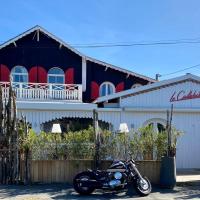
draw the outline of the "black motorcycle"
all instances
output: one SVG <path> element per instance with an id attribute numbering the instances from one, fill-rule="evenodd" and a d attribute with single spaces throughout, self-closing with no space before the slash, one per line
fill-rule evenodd
<path id="1" fill-rule="evenodd" d="M 86 195 L 91 193 L 96 189 L 117 190 L 122 190 L 127 186 L 131 184 L 134 186 L 139 195 L 143 196 L 147 196 L 151 191 L 152 187 L 150 182 L 147 178 L 142 176 L 138 170 L 135 161 L 131 159 L 125 162 L 119 161 L 114 161 L 110 167 L 106 170 L 105 171 L 101 170 L 90 170 L 82 172 L 76 175 L 73 181 L 74 188 L 79 194 Z"/>

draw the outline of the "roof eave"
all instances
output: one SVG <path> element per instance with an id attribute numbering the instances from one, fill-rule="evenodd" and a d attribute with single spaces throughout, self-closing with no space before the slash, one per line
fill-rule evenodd
<path id="1" fill-rule="evenodd" d="M 127 96 L 132 95 L 136 93 L 137 93 L 150 90 L 155 88 L 163 87 L 165 85 L 181 82 L 181 81 L 192 80 L 199 82 L 200 82 L 200 77 L 196 76 L 192 74 L 188 74 L 178 77 L 162 81 L 143 86 L 137 88 L 131 89 L 124 91 L 113 94 L 110 95 L 97 98 L 93 103 L 100 103 L 114 99 L 115 99 Z"/>

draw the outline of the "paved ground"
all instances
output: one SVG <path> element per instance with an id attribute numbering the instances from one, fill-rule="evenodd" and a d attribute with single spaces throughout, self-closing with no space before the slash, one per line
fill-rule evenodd
<path id="1" fill-rule="evenodd" d="M 177 186 L 173 189 L 161 189 L 158 187 L 153 186 L 153 190 L 151 194 L 147 197 L 139 197 L 134 190 L 133 191 L 130 187 L 129 191 L 124 191 L 119 193 L 113 192 L 107 192 L 99 190 L 95 192 L 89 196 L 81 196 L 76 193 L 70 185 L 61 184 L 47 185 L 18 186 L 8 185 L 10 186 L 0 185 L 0 199 L 11 200 L 66 200 L 64 199 L 71 200 L 75 200 L 82 199 L 86 200 L 88 199 L 105 200 L 103 199 L 109 200 L 116 199 L 118 200 L 123 199 L 132 200 L 130 199 L 137 200 L 143 199 L 148 200 L 175 200 L 200 199 L 200 170 L 193 170 L 191 171 L 178 171 L 177 176 Z"/>
<path id="2" fill-rule="evenodd" d="M 190 186 L 179 186 L 172 190 L 170 189 L 160 189 L 157 187 L 153 187 L 152 193 L 147 197 L 140 197 L 136 194 L 134 190 L 128 192 L 126 191 L 118 193 L 112 192 L 107 192 L 97 191 L 89 196 L 85 196 L 83 197 L 78 195 L 73 189 L 73 188 L 68 185 L 60 184 L 54 185 L 43 185 L 21 186 L 0 186 L 0 199 L 11 200 L 53 200 L 75 200 L 82 199 L 86 200 L 86 199 L 90 200 L 91 199 L 102 200 L 106 199 L 107 200 L 117 199 L 118 200 L 123 199 L 132 200 L 130 199 L 137 200 L 143 199 L 148 200 L 165 200 L 196 199 L 200 199 L 200 185 Z"/>
<path id="3" fill-rule="evenodd" d="M 190 184 L 188 183 L 195 184 L 199 184 L 200 186 L 200 169 L 195 169 L 191 170 L 178 170 L 177 173 L 177 182 L 179 183 L 183 183 Z"/>

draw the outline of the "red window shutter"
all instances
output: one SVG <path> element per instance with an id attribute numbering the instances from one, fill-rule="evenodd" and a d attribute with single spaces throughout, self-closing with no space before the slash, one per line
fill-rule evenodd
<path id="1" fill-rule="evenodd" d="M 40 66 L 38 66 L 38 73 L 37 71 L 38 77 L 38 82 L 41 83 L 47 83 L 47 73 L 46 69 Z"/>
<path id="2" fill-rule="evenodd" d="M 37 66 L 32 67 L 29 71 L 29 82 L 33 83 L 37 83 Z"/>
<path id="3" fill-rule="evenodd" d="M 10 82 L 9 81 L 10 71 L 6 65 L 0 64 L 0 81 Z"/>
<path id="4" fill-rule="evenodd" d="M 92 81 L 91 84 L 91 99 L 94 100 L 99 97 L 99 85 L 94 81 Z"/>
<path id="5" fill-rule="evenodd" d="M 74 84 L 74 68 L 70 68 L 66 70 L 65 75 L 65 83 L 68 84 Z"/>
<path id="6" fill-rule="evenodd" d="M 116 87 L 116 92 L 119 92 L 124 90 L 124 82 L 120 82 Z"/>
<path id="7" fill-rule="evenodd" d="M 45 69 L 43 67 L 39 66 L 35 66 L 31 68 L 29 72 L 29 82 L 38 83 L 36 82 L 41 83 L 47 83 L 47 73 Z"/>

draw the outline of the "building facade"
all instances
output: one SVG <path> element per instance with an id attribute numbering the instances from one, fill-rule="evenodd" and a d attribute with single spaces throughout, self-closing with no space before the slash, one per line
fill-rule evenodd
<path id="1" fill-rule="evenodd" d="M 177 168 L 200 168 L 200 158 L 199 154 L 200 150 L 200 109 L 200 77 L 189 74 L 169 80 L 162 81 L 148 85 L 107 96 L 98 98 L 95 102 L 98 106 L 99 111 L 107 112 L 107 121 L 113 122 L 113 127 L 117 130 L 120 123 L 127 123 L 129 128 L 137 130 L 140 127 L 151 124 L 156 131 L 162 131 L 166 126 L 167 110 L 170 110 L 172 103 L 174 108 L 172 122 L 172 126 L 183 132 L 183 136 L 180 137 L 177 144 L 177 153 L 176 157 L 177 163 Z"/>
<path id="2" fill-rule="evenodd" d="M 174 104 L 173 125 L 185 133 L 180 140 L 177 147 L 177 168 L 200 168 L 200 159 L 199 155 L 200 149 L 200 136 L 199 132 L 200 128 L 200 78 L 190 74 L 173 79 L 157 82 L 153 79 L 144 76 L 89 57 L 84 55 L 44 29 L 37 26 L 0 45 L 0 85 L 2 89 L 4 99 L 8 99 L 8 93 L 9 85 L 11 84 L 16 93 L 18 116 L 24 115 L 35 131 L 40 132 L 41 130 L 50 131 L 53 123 L 60 122 L 64 132 L 77 123 L 86 125 L 92 123 L 93 113 L 93 109 L 97 110 L 100 123 L 117 131 L 120 123 L 128 123 L 129 130 L 138 128 L 144 125 L 152 124 L 156 131 L 162 130 L 166 125 L 166 110 L 170 108 L 171 104 Z"/>
<path id="3" fill-rule="evenodd" d="M 123 91 L 132 88 L 152 83 L 156 80 L 144 76 L 89 57 L 84 55 L 41 27 L 35 26 L 29 30 L 6 42 L 0 45 L 0 84 L 2 88 L 4 98 L 8 98 L 8 88 L 10 84 L 10 76 L 12 79 L 12 85 L 17 97 L 18 116 L 24 114 L 37 132 L 43 129 L 45 123 L 55 120 L 71 118 L 73 119 L 86 118 L 91 119 L 93 110 L 97 106 L 91 102 L 99 97 Z"/>

